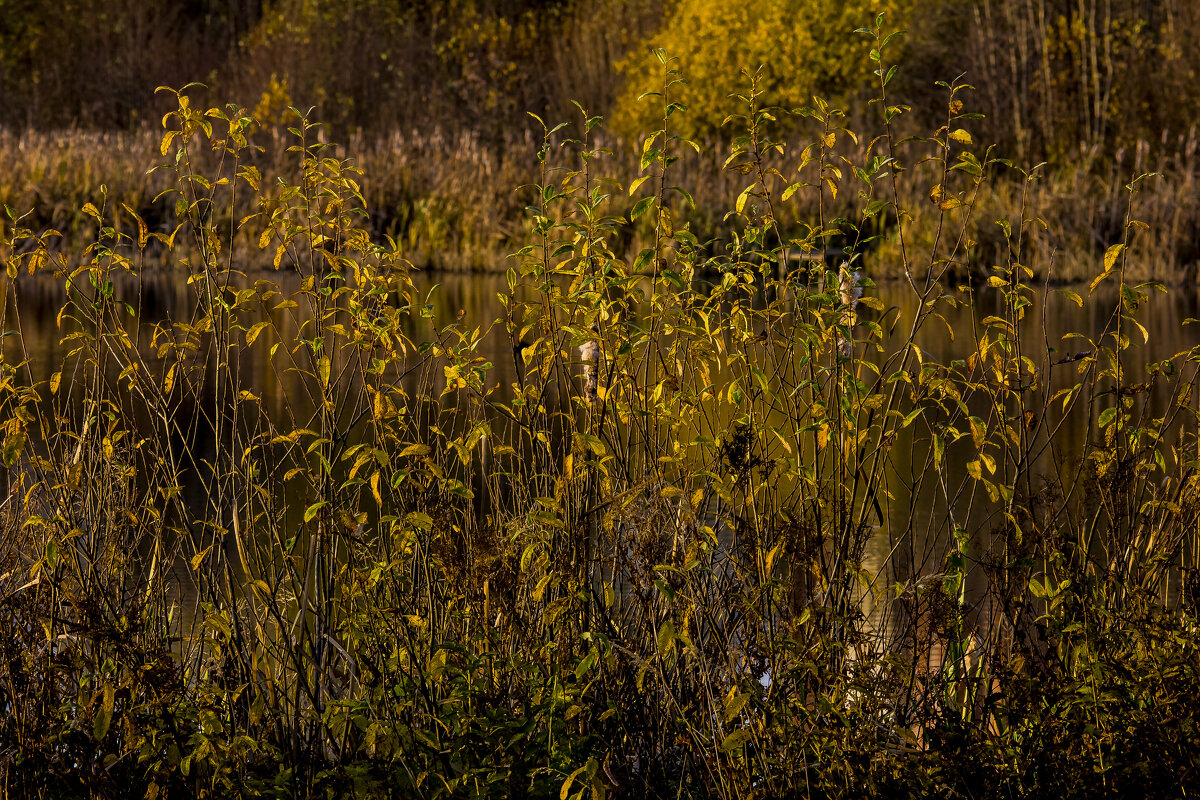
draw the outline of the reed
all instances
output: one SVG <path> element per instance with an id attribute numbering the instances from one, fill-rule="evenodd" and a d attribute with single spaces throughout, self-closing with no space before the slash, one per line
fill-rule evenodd
<path id="1" fill-rule="evenodd" d="M 1132 153 L 1119 152 L 1106 170 L 1097 170 L 1095 154 L 1078 162 L 1091 167 L 1040 167 L 1034 183 L 1001 163 L 992 167 L 999 173 L 978 189 L 976 222 L 970 230 L 968 256 L 952 276 L 958 280 L 985 281 L 991 268 L 1008 260 L 1003 226 L 1025 218 L 1040 220 L 1048 229 L 1029 245 L 1024 257 L 1037 278 L 1059 284 L 1084 282 L 1102 267 L 1105 247 L 1121 224 L 1129 175 L 1155 173 L 1139 191 L 1139 216 L 1148 227 L 1130 267 L 1132 278 L 1174 284 L 1195 282 L 1199 258 L 1191 234 L 1197 222 L 1192 195 L 1197 175 L 1194 135 L 1173 141 L 1141 142 Z M 531 196 L 525 188 L 536 182 L 538 138 L 532 128 L 500 144 L 486 145 L 472 134 L 416 133 L 375 138 L 359 132 L 334 151 L 352 160 L 362 173 L 365 216 L 356 222 L 381 246 L 391 239 L 407 259 L 421 267 L 452 271 L 503 272 L 508 254 L 522 246 L 531 229 L 522 213 Z M 95 219 L 81 210 L 102 191 L 117 217 L 126 206 L 157 232 L 167 232 L 183 221 L 173 204 L 159 196 L 171 186 L 161 173 L 147 177 L 146 166 L 154 164 L 161 136 L 149 130 L 118 134 L 71 132 L 0 135 L 0 204 L 25 213 L 21 226 L 35 231 L 56 230 L 65 234 L 64 242 L 83 241 L 96 234 Z M 738 231 L 737 221 L 715 212 L 739 189 L 740 174 L 726 169 L 722 142 L 707 142 L 679 154 L 675 179 L 693 200 L 672 205 L 673 212 L 707 248 Z M 859 195 L 833 197 L 799 192 L 779 209 L 779 225 L 787 238 L 803 238 L 805 230 L 819 226 L 822 210 L 831 218 L 862 219 L 872 200 Z M 896 219 L 877 214 L 857 245 L 878 281 L 904 277 Z M 639 177 L 640 155 L 636 144 L 598 132 L 610 178 L 625 187 Z M 921 204 L 910 196 L 905 236 L 926 258 L 941 215 L 936 203 Z M 270 184 L 291 170 L 282 126 L 264 125 L 269 155 L 247 155 Z M 653 232 L 647 221 L 627 227 L 613 246 L 622 257 L 639 251 Z M 772 163 L 781 173 L 811 176 L 813 161 L 806 163 L 802 148 L 791 148 Z M 938 184 L 930 162 L 916 159 L 904 181 L 915 192 Z M 618 193 L 611 198 L 613 216 L 629 218 L 635 209 L 633 199 Z M 852 164 L 869 161 L 863 146 L 848 142 L 844 154 Z M 238 220 L 255 211 L 245 194 L 235 211 Z M 146 264 L 153 268 L 171 268 L 170 258 Z M 836 245 L 848 241 L 844 231 Z"/>

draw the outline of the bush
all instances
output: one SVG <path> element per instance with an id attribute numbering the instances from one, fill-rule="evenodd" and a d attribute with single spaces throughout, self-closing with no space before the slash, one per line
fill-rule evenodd
<path id="1" fill-rule="evenodd" d="M 721 134 L 726 117 L 743 111 L 735 95 L 745 92 L 743 73 L 754 74 L 760 69 L 761 104 L 792 109 L 810 105 L 813 95 L 841 100 L 874 88 L 875 81 L 868 58 L 869 40 L 853 31 L 874 14 L 886 12 L 889 24 L 903 24 L 911 5 L 905 0 L 890 0 L 880 3 L 843 3 L 835 11 L 819 1 L 801 3 L 767 0 L 751 3 L 731 4 L 708 0 L 684 0 L 675 5 L 668 21 L 648 40 L 648 47 L 672 54 L 688 83 L 676 85 L 668 100 L 686 105 L 693 112 L 674 122 L 680 135 L 697 140 L 736 133 Z M 655 127 L 662 107 L 638 102 L 643 93 L 664 91 L 658 63 L 641 52 L 632 53 L 623 66 L 627 84 L 612 113 L 615 128 L 630 138 Z"/>

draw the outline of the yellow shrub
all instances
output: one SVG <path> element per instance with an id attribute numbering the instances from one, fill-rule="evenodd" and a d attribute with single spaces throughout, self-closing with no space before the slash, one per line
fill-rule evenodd
<path id="1" fill-rule="evenodd" d="M 889 27 L 902 27 L 913 0 L 849 0 L 835 9 L 820 0 L 751 0 L 745 3 L 729 3 L 722 0 L 681 0 L 664 26 L 622 66 L 627 78 L 625 90 L 613 111 L 615 129 L 626 134 L 655 129 L 662 114 L 662 102 L 637 102 L 643 92 L 663 90 L 662 66 L 645 52 L 659 47 L 677 59 L 687 83 L 673 87 L 671 99 L 687 104 L 690 113 L 672 122 L 684 136 L 702 137 L 716 133 L 727 115 L 743 111 L 730 95 L 747 90 L 748 81 L 738 75 L 764 66 L 762 103 L 790 107 L 807 104 L 814 93 L 835 98 L 870 82 L 874 66 L 868 57 L 872 39 L 854 30 L 871 25 L 879 12 L 886 12 Z"/>

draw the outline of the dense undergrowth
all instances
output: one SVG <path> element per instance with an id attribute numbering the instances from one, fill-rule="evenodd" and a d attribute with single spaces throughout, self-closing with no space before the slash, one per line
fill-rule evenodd
<path id="1" fill-rule="evenodd" d="M 1025 257 L 1044 245 L 1044 226 L 1028 215 L 999 221 L 1003 255 L 985 273 L 1003 302 L 974 332 L 970 357 L 939 364 L 914 345 L 916 333 L 971 296 L 940 279 L 966 270 L 981 230 L 979 203 L 999 163 L 968 134 L 964 87 L 946 85 L 946 124 L 919 141 L 898 141 L 884 37 L 875 29 L 883 134 L 860 140 L 822 103 L 802 111 L 819 127 L 798 182 L 776 167 L 770 120 L 750 81 L 728 166 L 739 184 L 721 205 L 735 222 L 724 242 L 698 240 L 675 176 L 690 145 L 674 136 L 676 71 L 663 57 L 660 130 L 645 139 L 637 177 L 613 179 L 594 116 L 542 136 L 526 245 L 511 259 L 501 318 L 433 324 L 439 298 L 415 292 L 412 262 L 368 236 L 362 174 L 301 122 L 290 140 L 262 135 L 241 109 L 194 109 L 181 93 L 161 143 L 182 226 L 163 231 L 97 197 L 94 241 L 77 260 L 16 219 L 9 225 L 1 405 L 8 486 L 0 547 L 0 773 L 10 795 L 36 797 L 556 796 L 560 797 L 1175 796 L 1198 787 L 1197 494 L 1195 352 L 1140 365 L 1130 351 L 1144 334 L 1135 312 L 1155 289 L 1126 279 L 1143 232 L 1133 176 L 1093 288 L 1114 285 L 1118 302 L 1102 334 L 1061 342 L 1032 342 L 1019 334 L 1042 310 Z M 830 270 L 792 254 L 870 247 L 880 217 L 905 220 L 892 246 L 917 310 L 906 317 L 878 302 L 856 259 Z M 26 355 L 20 300 L 40 274 L 69 285 L 59 324 L 69 353 L 46 380 Z M 194 313 L 161 320 L 144 312 L 141 276 L 165 251 L 187 275 Z M 511 342 L 513 381 L 479 353 L 487 335 Z M 1090 434 L 1079 458 L 1057 458 L 1066 430 L 1085 420 Z M 816 224 L 801 233 L 781 232 L 792 203 L 817 208 Z M 295 165 L 283 183 L 263 180 L 261 158 Z M 298 277 L 299 285 L 248 271 L 262 260 Z M 850 196 L 858 216 L 836 218 L 832 199 Z M 643 224 L 644 249 L 624 240 Z"/>

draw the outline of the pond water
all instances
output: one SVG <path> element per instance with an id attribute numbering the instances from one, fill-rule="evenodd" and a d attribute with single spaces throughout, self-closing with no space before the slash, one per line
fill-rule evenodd
<path id="1" fill-rule="evenodd" d="M 48 381 L 75 343 L 63 343 L 58 314 L 66 296 L 62 280 L 30 275 L 5 286 L 7 328 L 21 333 L 6 339 L 5 356 L 10 364 L 27 356 L 30 374 L 37 381 Z M 1116 304 L 1116 293 L 1108 288 L 1089 298 L 1083 308 L 1058 288 L 1045 287 L 1036 291 L 1034 306 L 1019 334 L 1035 363 L 1053 364 L 1087 348 L 1084 342 L 1063 337 L 1077 332 L 1096 339 L 1111 322 Z M 504 275 L 421 272 L 415 278 L 418 294 L 432 303 L 431 318 L 412 317 L 408 333 L 415 342 L 434 339 L 439 328 L 454 321 L 485 328 L 504 313 L 497 294 L 505 290 Z M 932 543 L 948 534 L 945 518 L 937 511 L 933 482 L 925 481 L 914 492 L 911 471 L 926 460 L 926 445 L 914 445 L 912 441 L 900 441 L 895 451 L 907 456 L 889 466 L 898 480 L 890 487 L 894 498 L 869 549 L 867 562 L 884 563 L 895 544 L 886 530 L 924 531 L 930 554 L 938 550 Z M 1183 323 L 1200 314 L 1196 290 L 1185 287 L 1153 294 L 1138 315 L 1149 336 L 1143 344 L 1137 332 L 1125 365 L 1133 374 L 1145 364 L 1166 359 L 1195 345 L 1196 329 Z M 973 302 L 941 310 L 944 321 L 930 320 L 917 334 L 915 343 L 927 357 L 944 364 L 970 356 L 987 317 L 1003 313 L 998 291 L 977 288 Z M 313 404 L 304 402 L 305 390 L 294 374 L 274 369 L 265 357 L 248 356 L 238 367 L 246 382 L 260 392 L 266 413 L 299 419 L 312 412 Z M 147 321 L 191 319 L 196 311 L 196 294 L 177 273 L 147 273 L 141 280 L 141 315 Z M 1047 475 L 1077 462 L 1096 433 L 1094 417 L 1070 418 L 1032 468 Z M 919 305 L 909 285 L 891 281 L 868 290 L 881 301 L 887 312 L 862 311 L 863 318 L 882 318 L 895 333 L 886 348 L 903 340 Z M 518 364 L 502 325 L 496 325 L 482 341 L 477 353 L 493 365 L 487 376 L 488 385 L 498 387 L 495 397 L 503 400 L 518 377 Z M 245 277 L 248 286 L 263 278 L 277 283 L 285 296 L 299 288 L 299 276 L 270 271 Z M 1077 379 L 1073 362 L 1054 365 L 1044 398 Z M 219 443 L 198 426 L 196 444 L 200 460 L 215 461 Z M 278 319 L 282 334 L 294 333 L 301 320 Z M 194 502 L 202 502 L 200 482 L 184 487 Z M 966 479 L 961 459 L 951 472 L 956 479 Z M 149 341 L 142 342 L 146 357 L 152 360 L 155 346 Z M 1149 403 L 1161 405 L 1166 398 L 1150 395 Z M 200 396 L 211 399 L 211 386 L 205 386 Z M 1071 287 L 1086 297 L 1086 287 Z M 982 519 L 972 519 L 971 525 L 987 524 Z"/>

